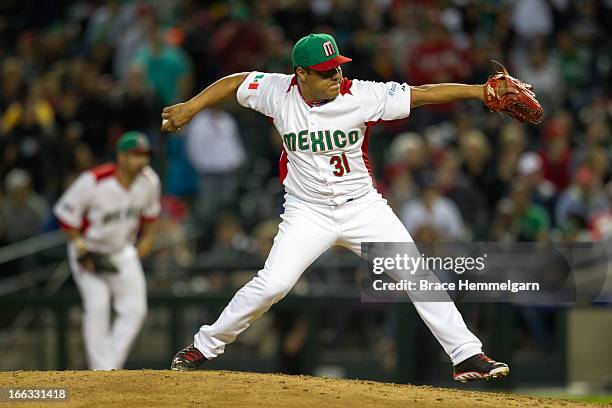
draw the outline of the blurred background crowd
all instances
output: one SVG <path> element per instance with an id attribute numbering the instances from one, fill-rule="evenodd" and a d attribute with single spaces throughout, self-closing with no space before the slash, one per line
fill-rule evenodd
<path id="1" fill-rule="evenodd" d="M 411 85 L 446 82 L 483 83 L 496 68 L 491 60 L 501 61 L 513 75 L 533 85 L 546 113 L 542 124 L 527 127 L 488 111 L 476 101 L 417 108 L 408 119 L 377 125 L 370 140 L 370 158 L 376 187 L 386 198 L 417 241 L 593 241 L 612 237 L 612 187 L 610 168 L 612 149 L 612 53 L 611 32 L 612 2 L 604 0 L 309 0 L 207 1 L 183 0 L 133 1 L 72 1 L 28 2 L 9 0 L 0 4 L 0 244 L 8 244 L 58 228 L 48 210 L 78 173 L 113 158 L 115 140 L 126 130 L 141 130 L 149 136 L 154 150 L 153 165 L 162 178 L 164 195 L 161 236 L 182 235 L 182 225 L 196 225 L 203 233 L 196 250 L 200 259 L 235 259 L 235 253 L 265 260 L 279 223 L 284 191 L 277 178 L 281 139 L 266 119 L 233 103 L 199 113 L 179 135 L 159 133 L 161 108 L 187 99 L 225 74 L 254 70 L 291 73 L 291 47 L 296 40 L 309 32 L 328 32 L 335 35 L 342 53 L 354 60 L 343 68 L 348 78 L 405 82 Z M 180 251 L 173 252 L 174 262 L 188 262 Z M 292 333 L 301 331 L 299 321 Z"/>
<path id="2" fill-rule="evenodd" d="M 163 178 L 166 210 L 176 221 L 192 215 L 209 232 L 203 246 L 242 245 L 279 213 L 282 191 L 276 177 L 281 140 L 268 123 L 234 104 L 201 113 L 181 135 L 159 135 L 160 108 L 182 101 L 225 74 L 251 70 L 291 72 L 290 53 L 293 42 L 308 32 L 330 32 L 336 36 L 343 52 L 355 61 L 345 67 L 345 76 L 380 81 L 399 81 L 414 85 L 444 82 L 483 83 L 495 68 L 490 59 L 502 61 L 514 75 L 533 85 L 547 112 L 541 125 L 526 127 L 486 111 L 479 103 L 460 103 L 416 109 L 409 119 L 378 126 L 372 138 L 370 154 L 377 188 L 390 202 L 417 240 L 549 240 L 599 239 L 609 234 L 611 186 L 609 182 L 612 54 L 609 24 L 610 2 L 593 0 L 382 1 L 280 0 L 212 2 L 176 1 L 62 1 L 43 3 L 4 2 L 0 23 L 1 84 L 0 91 L 0 176 L 3 181 L 0 223 L 0 242 L 7 244 L 54 227 L 48 208 L 79 172 L 113 158 L 114 142 L 125 130 L 141 130 L 151 138 L 155 150 L 154 165 Z"/>

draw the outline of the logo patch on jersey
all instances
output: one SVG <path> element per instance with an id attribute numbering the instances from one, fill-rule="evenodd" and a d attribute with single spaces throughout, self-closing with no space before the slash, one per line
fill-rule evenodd
<path id="1" fill-rule="evenodd" d="M 395 94 L 397 89 L 398 84 L 394 82 L 393 82 L 391 87 L 390 88 L 388 93 L 392 98 Z"/>
<path id="2" fill-rule="evenodd" d="M 259 80 L 263 78 L 264 76 L 264 74 L 258 74 L 260 75 L 256 75 L 251 83 L 249 83 L 248 88 L 250 90 L 254 90 L 258 89 L 259 84 Z"/>
<path id="3" fill-rule="evenodd" d="M 322 45 L 325 55 L 328 57 L 334 54 L 335 52 L 333 45 L 330 41 L 327 41 L 322 44 Z"/>

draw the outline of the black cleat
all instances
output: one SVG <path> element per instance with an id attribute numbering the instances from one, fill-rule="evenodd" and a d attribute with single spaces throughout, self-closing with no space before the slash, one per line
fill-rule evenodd
<path id="1" fill-rule="evenodd" d="M 481 353 L 473 356 L 455 366 L 453 370 L 453 379 L 460 382 L 465 383 L 472 380 L 481 379 L 488 380 L 506 377 L 509 373 L 509 368 L 507 364 L 495 361 L 489 358 L 485 355 Z"/>
<path id="2" fill-rule="evenodd" d="M 172 360 L 170 369 L 174 371 L 192 371 L 196 370 L 207 360 L 203 354 L 192 344 L 176 353 Z"/>

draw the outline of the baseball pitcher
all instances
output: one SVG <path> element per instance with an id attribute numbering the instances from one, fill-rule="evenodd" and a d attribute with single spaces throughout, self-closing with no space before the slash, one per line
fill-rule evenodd
<path id="1" fill-rule="evenodd" d="M 137 132 L 127 132 L 117 142 L 116 163 L 108 163 L 82 173 L 66 191 L 54 207 L 54 212 L 69 239 L 68 254 L 72 274 L 81 295 L 84 309 L 82 327 L 89 368 L 95 370 L 109 370 L 123 367 L 131 346 L 138 333 L 147 313 L 146 284 L 140 258 L 148 255 L 153 248 L 156 221 L 160 211 L 160 182 L 156 173 L 149 167 L 150 153 L 148 140 L 144 134 Z M 111 326 L 111 302 L 116 316 Z M 140 228 L 140 236 L 137 246 L 134 245 Z"/>
<path id="2" fill-rule="evenodd" d="M 270 118 L 282 137 L 283 149 L 280 161 L 282 182 L 286 191 L 284 209 L 278 234 L 265 265 L 250 282 L 240 289 L 215 322 L 201 327 L 192 344 L 177 353 L 171 363 L 172 370 L 192 370 L 223 353 L 226 345 L 230 343 L 254 321 L 289 292 L 307 267 L 332 245 L 341 245 L 360 255 L 362 242 L 413 242 L 411 236 L 383 198 L 374 190 L 368 158 L 368 142 L 371 126 L 378 122 L 406 118 L 413 108 L 423 105 L 445 103 L 471 98 L 481 100 L 495 111 L 520 111 L 526 100 L 521 98 L 521 82 L 505 74 L 491 79 L 484 85 L 444 84 L 416 86 L 393 82 L 383 83 L 343 78 L 341 65 L 352 60 L 340 54 L 334 38 L 326 34 L 310 34 L 296 42 L 292 54 L 294 69 L 293 75 L 260 72 L 238 73 L 222 78 L 188 101 L 164 108 L 162 114 L 162 130 L 175 132 L 190 121 L 197 112 L 233 97 L 243 106 L 256 110 Z M 414 302 L 415 308 L 447 353 L 454 366 L 454 379 L 458 381 L 497 378 L 507 376 L 510 370 L 506 364 L 492 360 L 483 354 L 481 342 L 466 326 L 453 302 Z"/>

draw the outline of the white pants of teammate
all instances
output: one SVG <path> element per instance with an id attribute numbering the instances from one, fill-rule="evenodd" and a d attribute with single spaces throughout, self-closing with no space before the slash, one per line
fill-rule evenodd
<path id="1" fill-rule="evenodd" d="M 93 370 L 109 370 L 122 368 L 126 360 L 132 344 L 138 333 L 146 316 L 147 310 L 146 283 L 143 270 L 136 250 L 133 246 L 129 246 L 113 254 L 114 260 L 118 267 L 119 272 L 115 274 L 96 274 L 84 269 L 77 261 L 73 247 L 69 244 L 68 248 L 69 260 L 73 276 L 81 295 L 83 308 L 82 328 L 89 368 Z M 116 316 L 111 327 L 111 300 Z"/>
<path id="2" fill-rule="evenodd" d="M 213 325 L 203 325 L 194 337 L 194 345 L 209 359 L 222 354 L 226 345 L 230 343 L 254 321 L 289 292 L 308 266 L 332 245 L 344 246 L 360 255 L 362 242 L 413 242 L 411 236 L 383 198 L 373 191 L 365 196 L 338 206 L 319 205 L 307 203 L 288 194 L 278 233 L 264 267 L 254 278 L 238 291 Z M 482 343 L 468 329 L 453 302 L 414 302 L 415 308 L 449 356 L 454 365 L 481 352 Z"/>

